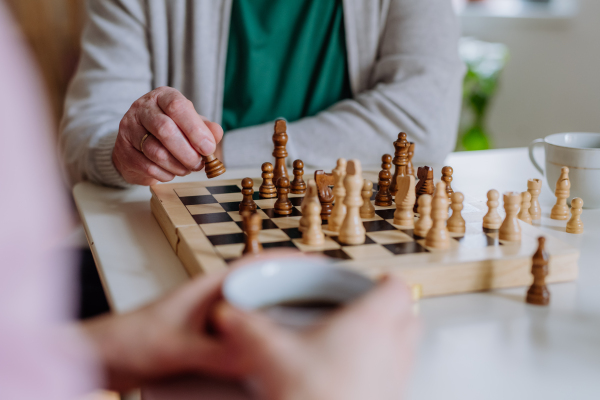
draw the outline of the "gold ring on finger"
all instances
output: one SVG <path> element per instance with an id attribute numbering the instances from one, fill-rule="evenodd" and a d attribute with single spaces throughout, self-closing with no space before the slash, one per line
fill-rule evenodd
<path id="1" fill-rule="evenodd" d="M 144 152 L 143 147 L 144 143 L 146 140 L 150 135 L 150 133 L 146 133 L 142 139 L 141 138 L 140 146 L 140 150 L 143 154 Z"/>

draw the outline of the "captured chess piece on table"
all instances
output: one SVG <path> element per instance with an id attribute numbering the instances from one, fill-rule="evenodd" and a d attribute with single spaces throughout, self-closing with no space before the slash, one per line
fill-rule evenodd
<path id="1" fill-rule="evenodd" d="M 582 213 L 583 204 L 583 200 L 580 198 L 574 198 L 571 202 L 571 218 L 568 222 L 566 228 L 566 233 L 577 234 L 582 234 L 584 231 L 584 226 L 582 221 L 580 217 Z"/>
<path id="2" fill-rule="evenodd" d="M 569 178 L 569 167 L 561 167 L 561 174 L 557 182 L 556 186 L 555 195 L 557 199 L 556 203 L 553 207 L 551 211 L 551 219 L 558 220 L 567 220 L 569 217 L 569 211 L 567 201 L 570 195 L 570 190 L 571 184 Z"/>
<path id="3" fill-rule="evenodd" d="M 224 164 L 213 155 L 207 156 L 202 156 L 205 164 L 205 171 L 208 178 L 211 179 L 215 178 L 225 173 L 226 171 Z"/>
<path id="4" fill-rule="evenodd" d="M 514 192 L 508 192 L 504 194 L 504 207 L 506 214 L 506 216 L 502 224 L 499 229 L 499 240 L 515 242 L 521 240 L 521 230 L 517 216 L 521 200 L 521 194 Z"/>
<path id="5" fill-rule="evenodd" d="M 533 283 L 528 290 L 526 299 L 527 303 L 537 305 L 549 305 L 550 295 L 546 285 L 546 278 L 548 274 L 548 255 L 545 249 L 545 237 L 538 237 L 538 248 L 532 259 L 532 268 L 531 272 L 534 278 Z"/>
<path id="6" fill-rule="evenodd" d="M 298 159 L 294 161 L 293 166 L 293 170 L 294 178 L 290 186 L 292 194 L 304 194 L 306 190 L 306 184 L 303 179 L 304 171 L 304 165 L 303 161 Z"/>
<path id="7" fill-rule="evenodd" d="M 259 198 L 264 199 L 277 198 L 277 190 L 273 181 L 274 171 L 273 165 L 269 162 L 265 162 L 267 163 L 262 164 L 261 171 L 262 169 L 262 177 L 263 181 L 259 189 Z"/>
<path id="8" fill-rule="evenodd" d="M 257 208 L 257 204 L 254 202 L 253 197 L 254 192 L 253 185 L 253 180 L 248 177 L 242 180 L 242 190 L 243 200 L 240 202 L 239 209 L 240 214 L 243 214 L 245 212 L 252 212 L 250 213 L 256 212 Z"/>

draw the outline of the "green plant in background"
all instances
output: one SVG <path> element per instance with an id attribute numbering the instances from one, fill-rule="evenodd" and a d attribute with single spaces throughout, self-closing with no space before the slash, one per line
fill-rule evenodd
<path id="1" fill-rule="evenodd" d="M 491 138 L 486 126 L 488 112 L 491 101 L 497 91 L 499 78 L 508 60 L 508 51 L 505 45 L 496 43 L 491 43 L 479 41 L 472 38 L 462 38 L 460 45 L 460 55 L 468 68 L 463 87 L 463 104 L 460 123 L 457 150 L 484 150 L 492 147 Z"/>

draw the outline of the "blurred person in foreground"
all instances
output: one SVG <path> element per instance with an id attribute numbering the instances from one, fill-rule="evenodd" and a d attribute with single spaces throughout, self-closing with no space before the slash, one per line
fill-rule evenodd
<path id="1" fill-rule="evenodd" d="M 171 375 L 186 372 L 253 380 L 264 399 L 312 399 L 345 400 L 373 398 L 380 400 L 399 398 L 405 383 L 415 338 L 415 321 L 410 310 L 407 289 L 395 279 L 388 279 L 370 293 L 328 319 L 324 325 L 302 334 L 281 329 L 259 315 L 238 311 L 220 300 L 220 291 L 223 275 L 213 275 L 196 279 L 156 302 L 131 313 L 97 318 L 83 324 L 72 323 L 69 309 L 73 302 L 70 295 L 72 271 L 68 251 L 61 244 L 73 226 L 53 151 L 51 124 L 40 83 L 20 37 L 0 0 L 0 86 L 7 95 L 0 97 L 0 156 L 2 196 L 0 200 L 0 253 L 2 257 L 0 268 L 0 399 L 65 400 L 102 386 L 114 390 L 127 390 Z M 207 335 L 206 325 L 210 319 L 218 331 L 218 335 Z"/>
<path id="2" fill-rule="evenodd" d="M 130 184 L 150 185 L 203 169 L 202 155 L 215 154 L 228 168 L 257 167 L 272 159 L 273 120 L 284 117 L 288 122 L 288 163 L 301 158 L 307 168 L 333 168 L 338 157 L 361 160 L 364 165 L 378 164 L 382 154 L 391 152 L 399 131 L 405 131 L 416 144 L 414 163 L 438 165 L 455 148 L 465 67 L 458 56 L 459 25 L 450 0 L 177 0 L 88 0 L 88 20 L 83 34 L 81 63 L 69 89 L 61 129 L 61 147 L 72 181 L 87 180 L 122 188 Z"/>

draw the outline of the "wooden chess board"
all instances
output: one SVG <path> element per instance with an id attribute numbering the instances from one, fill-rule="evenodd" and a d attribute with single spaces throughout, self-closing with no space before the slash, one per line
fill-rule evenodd
<path id="1" fill-rule="evenodd" d="M 453 235 L 451 249 L 444 251 L 425 248 L 424 239 L 414 235 L 412 230 L 400 229 L 392 224 L 395 207 L 376 207 L 376 218 L 363 219 L 367 238 L 364 244 L 356 246 L 341 245 L 334 233 L 327 231 L 326 220 L 323 227 L 326 238 L 325 246 L 317 248 L 304 245 L 298 227 L 301 215 L 300 206 L 304 195 L 289 195 L 294 207 L 291 216 L 280 216 L 274 213 L 273 207 L 276 199 L 260 199 L 257 193 L 262 179 L 256 178 L 254 199 L 264 223 L 259 237 L 264 249 L 277 248 L 288 248 L 329 257 L 339 265 L 359 271 L 373 277 L 388 273 L 398 274 L 412 285 L 420 285 L 423 296 L 435 296 L 508 287 L 529 285 L 532 281 L 531 258 L 537 247 L 537 237 L 543 235 L 547 237 L 546 247 L 550 255 L 548 283 L 574 280 L 577 276 L 578 250 L 559 240 L 544 233 L 537 227 L 519 221 L 522 231 L 522 241 L 516 242 L 500 243 L 497 231 L 481 229 L 482 219 L 486 211 L 486 204 L 465 199 L 463 214 L 467 224 L 466 234 L 459 236 Z M 241 256 L 245 237 L 239 212 L 239 203 L 242 199 L 241 180 L 228 180 L 173 184 L 163 184 L 152 186 L 151 208 L 167 239 L 191 276 L 226 269 L 228 264 Z"/>

